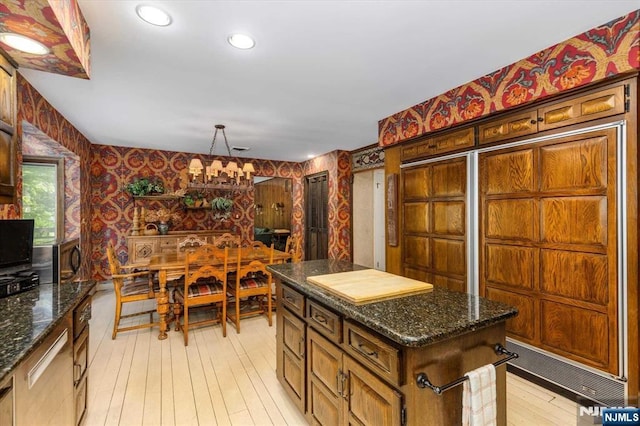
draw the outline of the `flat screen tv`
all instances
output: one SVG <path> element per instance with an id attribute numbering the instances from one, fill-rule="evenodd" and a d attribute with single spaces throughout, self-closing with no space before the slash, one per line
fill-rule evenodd
<path id="1" fill-rule="evenodd" d="M 31 269 L 33 256 L 33 245 L 34 223 L 34 219 L 12 219 L 8 220 L 0 220 L 0 276 L 14 274 L 23 271 Z"/>

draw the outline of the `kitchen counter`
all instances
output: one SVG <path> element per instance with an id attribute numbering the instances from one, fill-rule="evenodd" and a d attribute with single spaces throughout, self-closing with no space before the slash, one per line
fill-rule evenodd
<path id="1" fill-rule="evenodd" d="M 506 366 L 502 362 L 507 354 L 498 349 L 506 345 L 506 320 L 518 314 L 516 308 L 475 296 L 451 291 L 435 286 L 432 291 L 356 305 L 309 281 L 307 277 L 369 269 L 346 261 L 317 260 L 267 266 L 276 279 L 277 316 L 276 333 L 276 374 L 285 391 L 311 424 L 334 424 L 449 425 L 462 423 L 462 386 L 453 386 L 441 394 L 436 393 L 434 387 L 460 383 L 466 373 L 491 363 L 501 364 L 495 369 L 496 397 L 496 425 L 506 426 Z M 370 277 L 361 282 L 363 286 L 377 279 Z M 377 285 L 386 277 L 379 277 Z"/>
<path id="2" fill-rule="evenodd" d="M 286 282 L 293 288 L 306 295 L 310 296 L 348 318 L 351 318 L 403 346 L 420 347 L 476 330 L 503 321 L 516 315 L 517 309 L 504 304 L 479 297 L 451 291 L 435 286 L 432 292 L 370 303 L 357 306 L 328 292 L 317 285 L 307 282 L 306 278 L 310 276 L 368 269 L 345 261 L 325 260 L 312 261 L 274 265 L 268 267 L 275 276 Z"/>
<path id="3" fill-rule="evenodd" d="M 0 323 L 0 375 L 0 382 L 46 338 L 49 333 L 62 319 L 67 314 L 83 300 L 95 287 L 95 280 L 77 283 L 68 283 L 60 286 L 56 284 L 42 284 L 34 289 L 0 299 L 0 310 L 3 314 Z"/>

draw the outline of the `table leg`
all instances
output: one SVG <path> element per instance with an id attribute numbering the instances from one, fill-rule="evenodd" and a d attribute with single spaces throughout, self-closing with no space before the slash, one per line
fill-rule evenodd
<path id="1" fill-rule="evenodd" d="M 158 274 L 159 284 L 160 288 L 159 295 L 157 298 L 157 311 L 159 315 L 160 325 L 160 333 L 158 337 L 159 340 L 163 340 L 167 338 L 167 314 L 169 311 L 169 294 L 167 290 L 167 270 L 160 270 Z"/>

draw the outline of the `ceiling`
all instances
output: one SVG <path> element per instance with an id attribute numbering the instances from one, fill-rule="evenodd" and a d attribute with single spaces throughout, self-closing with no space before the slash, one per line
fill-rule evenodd
<path id="1" fill-rule="evenodd" d="M 349 1 L 179 1 L 77 0 L 91 31 L 91 80 L 86 80 L 20 68 L 26 79 L 93 143 L 208 154 L 215 124 L 225 124 L 229 145 L 249 147 L 245 152 L 232 151 L 232 156 L 304 162 L 309 154 L 322 154 L 336 149 L 351 150 L 377 143 L 377 121 L 638 8 L 639 0 Z M 158 5 L 171 15 L 174 23 L 167 27 L 152 26 L 138 19 L 134 8 L 141 3 Z M 247 51 L 235 49 L 226 42 L 228 34 L 245 31 L 256 39 L 256 47 Z M 227 155 L 221 139 L 216 144 L 215 154 Z"/>

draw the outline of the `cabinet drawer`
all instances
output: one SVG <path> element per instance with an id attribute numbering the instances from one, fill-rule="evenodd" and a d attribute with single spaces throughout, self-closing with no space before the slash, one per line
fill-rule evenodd
<path id="1" fill-rule="evenodd" d="M 434 149 L 436 153 L 443 153 L 469 147 L 473 147 L 475 143 L 474 127 L 470 127 L 468 128 L 452 132 L 442 136 L 434 137 L 431 145 Z"/>
<path id="2" fill-rule="evenodd" d="M 384 341 L 345 319 L 344 324 L 344 336 L 345 340 L 343 345 L 348 353 L 391 383 L 399 385 L 400 377 L 400 361 L 401 353 L 399 349 Z"/>
<path id="3" fill-rule="evenodd" d="M 87 326 L 84 330 L 78 339 L 74 342 L 74 386 L 78 387 L 78 385 L 85 377 L 85 373 L 87 369 L 88 363 L 88 357 L 89 329 Z"/>
<path id="4" fill-rule="evenodd" d="M 622 113 L 625 111 L 624 100 L 624 85 L 615 87 L 591 94 L 578 97 L 561 103 L 549 105 L 538 110 L 538 116 L 542 118 L 537 128 L 541 131 L 601 118 Z"/>
<path id="5" fill-rule="evenodd" d="M 307 312 L 308 324 L 332 341 L 339 344 L 342 340 L 342 323 L 341 319 L 338 315 L 323 307 L 313 301 L 308 301 Z"/>
<path id="6" fill-rule="evenodd" d="M 479 125 L 479 144 L 485 144 L 536 133 L 538 130 L 537 110 L 511 115 L 502 119 L 494 120 L 488 123 Z"/>
<path id="7" fill-rule="evenodd" d="M 401 147 L 401 161 L 405 162 L 408 161 L 422 158 L 430 155 L 434 153 L 434 146 L 432 146 L 432 138 L 429 138 Z"/>
<path id="8" fill-rule="evenodd" d="M 73 333 L 74 341 L 87 327 L 92 314 L 91 307 L 91 303 L 92 299 L 91 296 L 87 296 L 73 311 Z"/>
<path id="9" fill-rule="evenodd" d="M 288 287 L 283 285 L 282 288 L 282 304 L 296 314 L 302 318 L 304 318 L 305 314 L 304 296 L 296 291 Z"/>
<path id="10" fill-rule="evenodd" d="M 176 251 L 177 249 L 177 245 L 178 239 L 176 238 L 163 238 L 159 239 L 159 247 L 161 251 L 165 251 L 169 250 L 172 251 Z"/>

